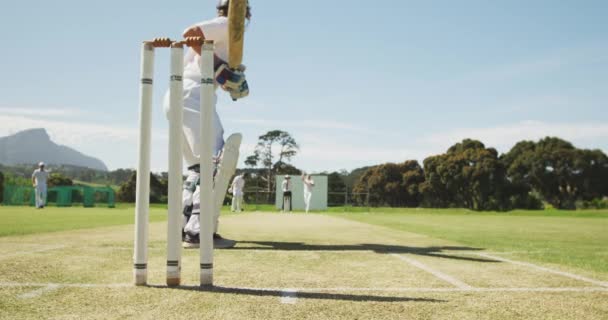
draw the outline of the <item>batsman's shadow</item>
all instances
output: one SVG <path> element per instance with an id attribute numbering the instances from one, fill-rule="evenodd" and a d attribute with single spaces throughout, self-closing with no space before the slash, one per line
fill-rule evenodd
<path id="1" fill-rule="evenodd" d="M 323 244 L 309 244 L 298 242 L 251 241 L 239 241 L 237 246 L 229 250 L 266 250 L 289 251 L 369 251 L 381 254 L 409 254 L 449 259 L 477 262 L 490 263 L 500 263 L 501 261 L 486 258 L 465 256 L 449 254 L 445 251 L 480 251 L 485 249 L 481 248 L 454 246 L 439 246 L 419 247 L 395 245 L 375 244 L 331 244 L 327 245 Z"/>
<path id="2" fill-rule="evenodd" d="M 267 289 L 245 288 L 227 287 L 215 286 L 211 287 L 189 286 L 183 286 L 173 287 L 149 285 L 152 288 L 193 291 L 238 295 L 242 295 L 268 297 L 275 297 L 280 298 L 288 296 L 300 299 L 340 300 L 342 301 L 365 302 L 429 302 L 434 303 L 447 302 L 443 300 L 427 298 L 396 297 L 388 296 L 362 295 L 336 293 L 299 291 L 293 293 L 276 289 Z"/>

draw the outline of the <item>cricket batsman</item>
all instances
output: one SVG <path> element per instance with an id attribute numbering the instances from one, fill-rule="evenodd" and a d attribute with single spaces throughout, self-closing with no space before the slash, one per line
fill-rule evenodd
<path id="1" fill-rule="evenodd" d="M 187 248 L 198 248 L 200 241 L 200 173 L 199 156 L 201 152 L 200 129 L 200 102 L 201 72 L 200 68 L 201 52 L 201 47 L 190 47 L 187 52 L 184 59 L 183 90 L 184 103 L 183 110 L 183 131 L 185 140 L 184 149 L 184 159 L 188 167 L 188 175 L 184 184 L 183 199 L 184 213 L 183 246 Z M 202 37 L 206 40 L 213 40 L 215 45 L 214 54 L 214 63 L 216 87 L 230 95 L 233 101 L 247 96 L 249 92 L 244 72 L 245 68 L 241 66 L 235 69 L 230 69 L 227 64 L 228 58 L 228 44 L 229 40 L 228 13 L 230 0 L 220 0 L 217 5 L 217 14 L 215 18 L 192 25 L 183 32 L 183 37 Z M 240 142 L 240 137 L 230 136 L 226 142 L 223 137 L 224 133 L 223 126 L 216 110 L 213 118 L 215 134 L 214 159 L 215 163 L 221 162 L 223 156 L 233 156 L 222 154 L 222 150 L 231 146 L 238 150 Z M 214 248 L 229 248 L 235 245 L 236 241 L 223 238 L 218 234 L 219 212 L 215 212 L 214 243 Z M 164 100 L 165 112 L 167 115 L 170 107 L 168 91 Z M 246 16 L 248 22 L 251 17 L 251 9 L 248 4 Z M 217 90 L 214 94 L 214 104 L 217 104 Z M 216 187 L 218 177 L 216 176 Z"/>

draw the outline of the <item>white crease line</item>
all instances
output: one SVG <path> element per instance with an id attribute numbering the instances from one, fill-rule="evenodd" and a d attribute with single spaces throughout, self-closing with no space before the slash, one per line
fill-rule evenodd
<path id="1" fill-rule="evenodd" d="M 297 290 L 293 289 L 283 289 L 285 290 L 281 290 L 281 295 L 280 302 L 283 304 L 295 304 L 297 301 Z"/>
<path id="2" fill-rule="evenodd" d="M 535 251 L 507 251 L 503 252 L 497 251 L 483 251 L 484 254 L 493 254 L 504 255 L 523 254 L 530 254 L 545 253 L 550 251 L 548 250 L 543 251 L 541 250 L 537 250 Z M 467 254 L 477 254 L 481 252 L 477 251 L 458 251 L 456 252 Z M 451 251 L 449 250 L 444 250 L 447 251 Z"/>
<path id="3" fill-rule="evenodd" d="M 391 255 L 400 259 L 415 267 L 416 267 L 433 275 L 438 278 L 443 280 L 455 286 L 460 289 L 471 289 L 472 287 L 465 283 L 450 276 L 439 271 L 433 269 L 418 261 L 401 255 L 395 254 L 391 254 Z"/>
<path id="4" fill-rule="evenodd" d="M 21 299 L 28 299 L 38 297 L 46 293 L 56 290 L 60 288 L 60 286 L 55 284 L 50 284 L 41 288 L 16 296 Z"/>
<path id="5" fill-rule="evenodd" d="M 486 288 L 474 288 L 470 291 L 487 292 L 608 292 L 608 288 L 594 287 L 548 287 L 542 288 L 543 287 L 539 288 Z"/>
<path id="6" fill-rule="evenodd" d="M 60 246 L 56 246 L 43 248 L 35 250 L 29 251 L 25 251 L 4 255 L 0 256 L 0 260 L 17 256 L 28 255 L 45 252 L 55 250 L 62 249 L 66 247 L 67 246 L 62 245 Z"/>
<path id="7" fill-rule="evenodd" d="M 267 247 L 267 249 L 261 249 L 258 247 L 235 247 L 230 250 L 233 251 L 245 250 L 250 251 L 258 253 L 275 253 L 278 251 L 285 251 L 280 249 L 275 249 L 271 247 Z M 324 253 L 352 255 L 354 251 L 346 251 L 338 249 L 334 250 L 316 250 L 307 250 L 302 252 L 311 253 Z M 375 254 L 375 252 L 371 250 L 362 250 L 356 253 L 369 254 Z"/>
<path id="8" fill-rule="evenodd" d="M 292 289 L 298 292 L 608 292 L 608 288 L 596 287 L 536 287 L 538 288 L 530 287 L 496 288 L 479 288 L 475 287 L 463 288 L 417 288 L 412 288 L 306 288 Z"/>
<path id="9" fill-rule="evenodd" d="M 573 279 L 590 283 L 600 286 L 604 287 L 608 287 L 608 282 L 604 282 L 578 275 L 562 271 L 552 269 L 544 267 L 530 263 L 512 260 L 501 257 L 491 255 L 483 253 L 474 253 L 477 255 L 485 258 L 492 259 L 513 264 L 523 266 L 541 271 L 542 271 L 559 275 Z"/>
<path id="10" fill-rule="evenodd" d="M 517 287 L 507 288 L 503 287 L 491 288 L 480 288 L 476 287 L 458 288 L 430 288 L 420 287 L 398 288 L 373 288 L 351 287 L 315 288 L 292 288 L 288 289 L 278 288 L 231 287 L 219 287 L 221 288 L 251 290 L 252 291 L 260 291 L 293 293 L 297 297 L 297 292 L 380 292 L 387 293 L 394 292 L 430 293 L 435 292 L 439 293 L 464 292 L 608 292 L 608 288 L 602 287 Z M 128 288 L 139 289 L 132 284 L 125 283 L 113 284 L 81 284 L 35 283 L 0 283 L 0 288 L 17 287 L 40 287 L 44 289 L 51 287 L 54 289 L 65 288 Z"/>
<path id="11" fill-rule="evenodd" d="M 103 247 L 99 248 L 93 248 L 96 249 L 108 250 L 125 251 L 132 251 L 135 249 L 132 247 Z M 167 248 L 148 248 L 148 251 L 163 251 Z"/>
<path id="12" fill-rule="evenodd" d="M 46 287 L 50 286 L 60 288 L 117 288 L 132 287 L 136 287 L 131 284 L 84 284 L 76 283 L 70 284 L 48 283 L 13 283 L 9 282 L 7 283 L 0 283 L 0 287 Z"/>
<path id="13" fill-rule="evenodd" d="M 256 291 L 267 291 L 269 292 L 284 291 L 308 293 L 323 292 L 367 292 L 398 293 L 431 293 L 435 292 L 440 293 L 465 292 L 540 292 L 538 293 L 547 292 L 608 292 L 608 288 L 596 287 L 518 287 L 480 288 L 476 287 L 462 288 L 426 288 L 422 287 L 418 288 L 414 287 L 410 288 L 355 288 L 346 287 L 326 288 L 294 288 L 290 289 L 272 288 L 263 288 L 245 287 L 237 289 Z"/>

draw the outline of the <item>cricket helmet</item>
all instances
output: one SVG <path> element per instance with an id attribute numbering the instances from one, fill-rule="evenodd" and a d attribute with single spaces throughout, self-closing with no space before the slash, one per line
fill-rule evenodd
<path id="1" fill-rule="evenodd" d="M 228 11 L 230 0 L 219 0 L 217 6 L 216 5 L 217 10 L 223 10 L 226 12 Z M 249 4 L 249 1 L 247 1 L 247 11 L 249 16 L 250 14 L 250 12 L 251 8 Z"/>
<path id="2" fill-rule="evenodd" d="M 217 5 L 217 9 L 227 9 L 229 5 L 230 0 L 219 0 Z M 247 5 L 249 8 L 249 1 L 247 1 Z"/>
<path id="3" fill-rule="evenodd" d="M 227 8 L 229 4 L 229 0 L 219 0 L 217 6 L 215 7 L 219 10 L 220 9 Z"/>

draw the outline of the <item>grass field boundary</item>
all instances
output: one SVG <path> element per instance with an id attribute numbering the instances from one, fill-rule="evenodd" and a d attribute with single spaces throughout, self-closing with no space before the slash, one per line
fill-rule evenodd
<path id="1" fill-rule="evenodd" d="M 599 286 L 608 288 L 608 282 L 601 281 L 571 273 L 548 268 L 527 262 L 513 260 L 485 253 L 475 252 L 471 253 L 484 258 L 497 260 L 503 262 L 526 267 L 532 269 L 554 274 L 589 283 Z"/>

